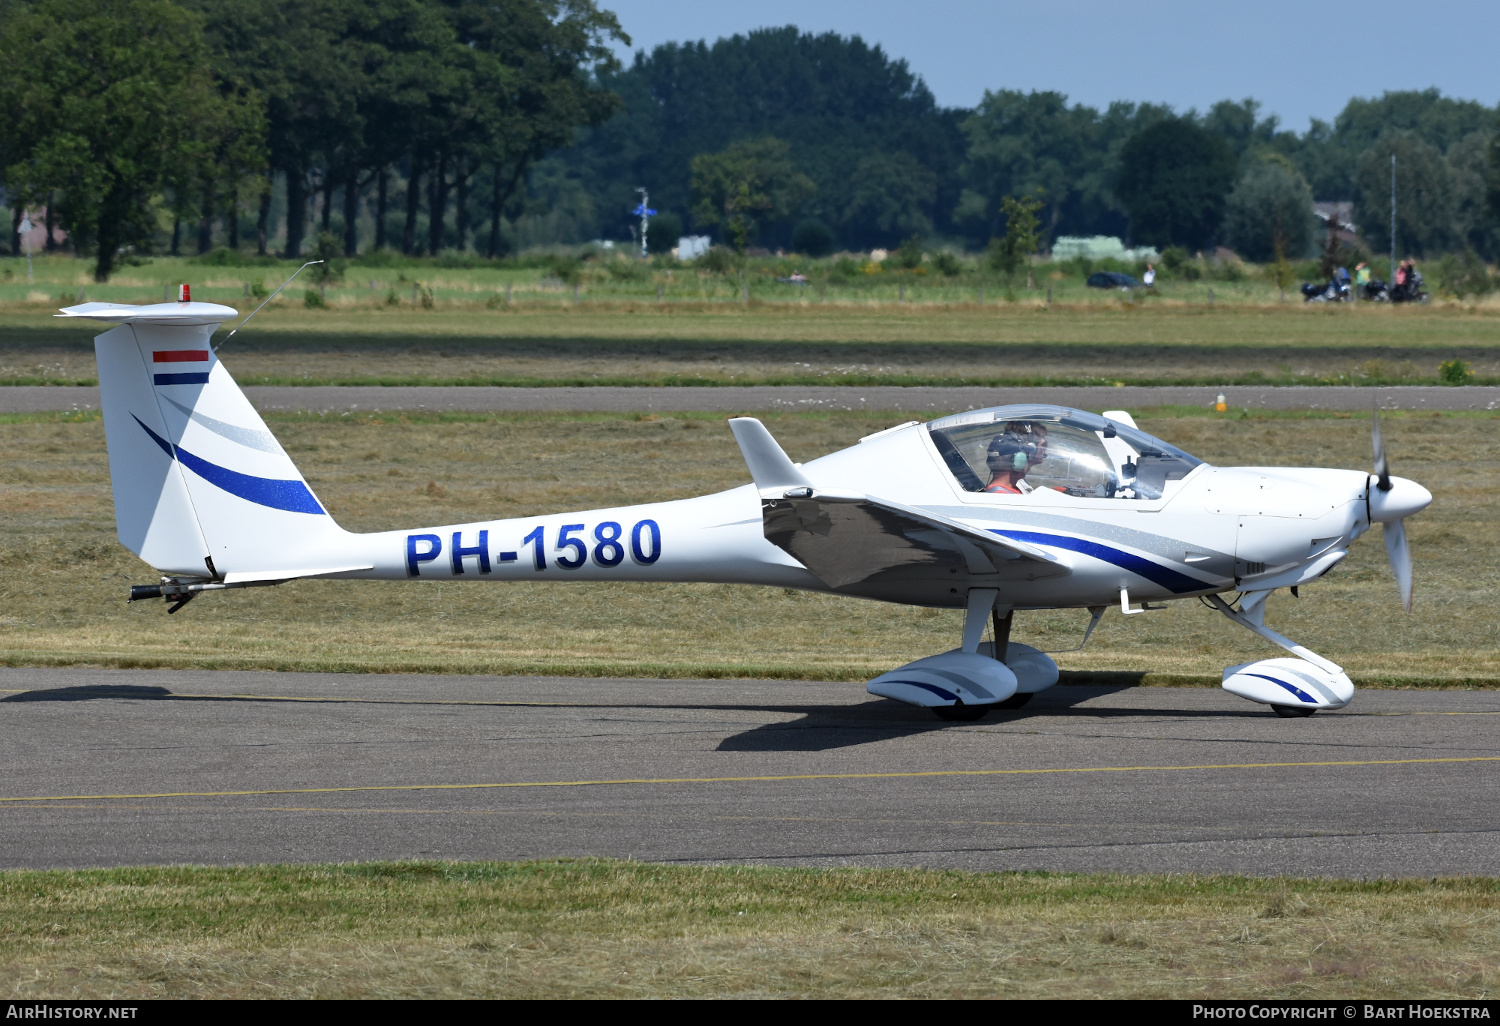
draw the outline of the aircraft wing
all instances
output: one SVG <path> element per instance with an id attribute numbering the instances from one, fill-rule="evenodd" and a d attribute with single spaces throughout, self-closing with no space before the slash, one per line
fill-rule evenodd
<path id="1" fill-rule="evenodd" d="M 838 588 L 909 568 L 952 566 L 964 568 L 969 575 L 1024 580 L 1069 574 L 1069 567 L 1041 549 L 998 536 L 931 513 L 868 496 L 815 494 L 804 497 L 762 498 L 764 537 L 791 555 L 831 588 Z"/>

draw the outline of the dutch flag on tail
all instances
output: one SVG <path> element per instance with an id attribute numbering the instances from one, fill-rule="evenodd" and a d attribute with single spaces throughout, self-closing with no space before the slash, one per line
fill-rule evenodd
<path id="1" fill-rule="evenodd" d="M 207 347 L 199 349 L 178 349 L 154 350 L 152 354 L 154 385 L 195 384 L 208 384 L 208 370 L 211 352 Z M 164 371 L 160 368 L 162 364 L 173 365 L 198 365 L 189 367 L 174 368 Z"/>

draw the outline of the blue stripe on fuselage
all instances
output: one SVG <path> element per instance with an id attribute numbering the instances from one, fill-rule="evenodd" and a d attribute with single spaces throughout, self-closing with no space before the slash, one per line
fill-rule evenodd
<path id="1" fill-rule="evenodd" d="M 267 479 L 244 474 L 210 463 L 165 440 L 132 414 L 133 418 L 167 455 L 175 458 L 203 479 L 236 496 L 267 507 L 293 512 L 326 515 L 324 510 L 303 482 L 295 480 Z"/>
<path id="2" fill-rule="evenodd" d="M 1191 577 L 1140 556 L 1093 541 L 1062 535 L 1001 529 L 990 529 L 992 533 L 1015 540 L 1074 551 L 1113 564 L 1176 593 L 1181 594 L 1211 589 L 1212 584 Z"/>

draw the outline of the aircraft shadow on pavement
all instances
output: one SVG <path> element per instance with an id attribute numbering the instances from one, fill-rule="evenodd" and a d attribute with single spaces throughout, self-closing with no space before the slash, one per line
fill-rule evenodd
<path id="1" fill-rule="evenodd" d="M 648 707 L 688 710 L 715 710 L 803 714 L 803 719 L 790 724 L 765 725 L 757 730 L 784 730 L 790 727 L 818 727 L 871 729 L 885 731 L 918 732 L 952 726 L 915 707 L 883 698 L 854 705 L 826 705 L 743 703 L 653 703 Z M 31 690 L 4 696 L 0 702 L 77 702 L 103 700 L 140 700 L 197 703 L 208 702 L 243 704 L 288 702 L 282 696 L 178 694 L 163 686 L 116 684 L 97 684 Z M 594 708 L 603 709 L 642 708 L 641 702 L 605 702 L 591 703 L 563 702 L 516 702 L 520 708 Z M 1073 687 L 1061 690 L 1080 693 L 1061 702 L 1054 700 L 1047 703 L 1048 710 L 1061 709 L 1084 699 L 1121 688 Z M 432 706 L 432 700 L 363 698 L 352 700 L 360 704 Z M 326 699 L 300 697 L 294 700 L 299 704 L 349 704 L 351 699 L 332 697 Z M 494 701 L 474 700 L 475 706 L 496 707 Z M 442 705 L 471 704 L 460 699 L 444 701 Z"/>
<path id="2" fill-rule="evenodd" d="M 615 702 L 580 703 L 516 702 L 515 708 L 592 709 L 605 710 L 651 708 L 690 711 L 732 711 L 791 714 L 799 719 L 763 724 L 725 738 L 715 750 L 727 752 L 807 752 L 826 751 L 964 727 L 1001 726 L 1065 712 L 1092 700 L 1131 690 L 1131 683 L 1058 686 L 1040 694 L 1022 709 L 990 711 L 982 720 L 965 722 L 943 721 L 927 710 L 886 699 L 838 705 L 739 703 L 657 703 Z M 246 704 L 285 703 L 288 699 L 274 696 L 177 694 L 162 686 L 105 684 L 31 690 L 1 697 L 0 703 L 118 700 Z M 1104 705 L 1088 707 L 1086 715 L 1096 718 L 1168 717 L 1173 719 L 1236 718 L 1261 714 L 1261 709 L 1227 710 Z M 356 699 L 357 704 L 432 706 L 472 705 L 495 709 L 493 701 L 405 701 L 397 699 Z M 349 699 L 298 698 L 297 705 L 348 704 Z"/>
<path id="3" fill-rule="evenodd" d="M 174 697 L 167 688 L 158 686 L 128 685 L 85 685 L 69 687 L 44 689 L 21 692 L 0 698 L 0 702 L 73 702 L 106 699 L 162 699 Z"/>
<path id="4" fill-rule="evenodd" d="M 1056 713 L 1093 697 L 1124 689 L 1104 687 L 1068 687 L 1047 692 L 1048 702 L 1015 710 L 995 710 L 979 721 L 962 722 L 942 721 L 929 711 L 887 699 L 879 699 L 855 705 L 823 706 L 786 706 L 782 711 L 803 713 L 801 719 L 758 726 L 727 738 L 718 746 L 718 751 L 790 752 L 825 751 L 890 739 L 983 724 L 1017 721 L 1039 712 Z M 1066 692 L 1053 698 L 1053 692 Z"/>
<path id="5" fill-rule="evenodd" d="M 1114 685 L 1075 685 L 1048 689 L 1023 708 L 994 710 L 978 721 L 959 722 L 939 720 L 929 711 L 890 700 L 877 700 L 852 706 L 783 706 L 780 711 L 802 713 L 802 719 L 758 726 L 729 737 L 719 744 L 717 751 L 790 752 L 826 751 L 896 738 L 967 727 L 998 726 L 1023 722 L 1030 718 L 1060 714 L 1091 700 L 1130 690 L 1131 684 Z M 1261 715 L 1261 709 L 1229 710 L 1105 706 L 1088 708 L 1088 716 L 1117 718 L 1166 717 L 1177 719 L 1217 719 Z"/>

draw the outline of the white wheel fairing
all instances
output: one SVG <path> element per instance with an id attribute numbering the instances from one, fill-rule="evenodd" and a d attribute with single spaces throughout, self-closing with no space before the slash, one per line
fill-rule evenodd
<path id="1" fill-rule="evenodd" d="M 1017 693 L 1035 693 L 1048 689 L 1057 683 L 1060 675 L 1058 665 L 1045 652 L 1030 646 L 1010 641 L 1007 647 L 1005 662 L 1018 679 Z"/>
<path id="2" fill-rule="evenodd" d="M 1231 694 L 1262 704 L 1318 709 L 1337 709 L 1347 705 L 1352 698 L 1355 688 L 1346 674 L 1329 672 L 1299 658 L 1281 657 L 1232 666 L 1224 671 L 1222 687 Z"/>
<path id="3" fill-rule="evenodd" d="M 1005 700 L 1017 692 L 1017 678 L 1010 668 L 987 655 L 952 651 L 914 661 L 871 680 L 867 686 L 868 693 L 923 707 L 966 705 L 989 705 Z"/>

